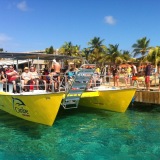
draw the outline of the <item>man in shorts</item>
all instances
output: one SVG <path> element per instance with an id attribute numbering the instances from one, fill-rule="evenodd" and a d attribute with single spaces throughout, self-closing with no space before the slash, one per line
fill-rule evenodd
<path id="1" fill-rule="evenodd" d="M 60 76 L 61 66 L 54 58 L 53 60 L 53 65 L 52 70 L 53 68 L 55 73 L 56 71 L 56 75 L 54 76 L 57 76 L 57 81 L 55 83 L 55 88 L 56 86 L 55 91 L 58 91 L 60 86 L 59 87 L 60 83 Z"/>

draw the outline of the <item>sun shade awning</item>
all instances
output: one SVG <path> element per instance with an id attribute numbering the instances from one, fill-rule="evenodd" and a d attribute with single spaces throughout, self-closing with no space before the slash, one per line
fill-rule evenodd
<path id="1" fill-rule="evenodd" d="M 8 60 L 0 60 L 0 65 L 11 65 L 15 64 L 16 66 L 17 62 L 18 61 Z M 19 59 L 18 64 L 22 64 L 26 63 L 31 62 L 31 60 L 27 61 L 29 60 L 20 60 Z"/>
<path id="2" fill-rule="evenodd" d="M 49 60 L 54 60 L 52 59 L 60 60 L 64 59 L 62 60 L 77 59 L 81 59 L 78 57 L 73 57 L 64 55 L 60 55 L 48 54 L 40 53 L 34 52 L 36 53 L 22 52 L 23 53 L 16 52 L 18 53 L 14 52 L 0 52 L 0 58 L 7 58 L 16 60 L 20 60 L 33 59 Z"/>

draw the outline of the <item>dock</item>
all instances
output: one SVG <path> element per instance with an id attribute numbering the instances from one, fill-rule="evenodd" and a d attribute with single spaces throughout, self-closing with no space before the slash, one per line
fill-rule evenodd
<path id="1" fill-rule="evenodd" d="M 155 90 L 151 91 L 141 90 L 137 90 L 135 94 L 135 102 L 145 103 L 150 104 L 155 104 L 160 105 L 160 92 L 158 91 L 153 91 Z"/>

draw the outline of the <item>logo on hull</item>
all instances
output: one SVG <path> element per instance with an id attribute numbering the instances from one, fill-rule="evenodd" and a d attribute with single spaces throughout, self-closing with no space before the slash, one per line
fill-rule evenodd
<path id="1" fill-rule="evenodd" d="M 13 105 L 13 109 L 18 113 L 22 114 L 24 116 L 28 116 L 29 118 L 30 114 L 29 116 L 29 111 L 28 110 L 24 108 L 26 106 L 24 102 L 18 98 L 13 98 L 12 96 L 12 100 L 13 104 L 11 105 Z"/>

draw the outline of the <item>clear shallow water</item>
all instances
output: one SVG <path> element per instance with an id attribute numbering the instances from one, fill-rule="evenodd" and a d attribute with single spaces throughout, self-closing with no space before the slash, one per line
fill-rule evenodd
<path id="1" fill-rule="evenodd" d="M 138 106 L 129 108 L 125 114 L 87 108 L 75 110 L 60 111 L 54 124 L 52 127 L 46 126 L 25 121 L 10 115 L 4 112 L 0 111 L 0 159 L 3 160 L 65 160 L 115 160 L 123 159 L 135 160 L 156 160 L 160 159 L 160 107 L 152 106 L 148 107 L 144 106 Z"/>

